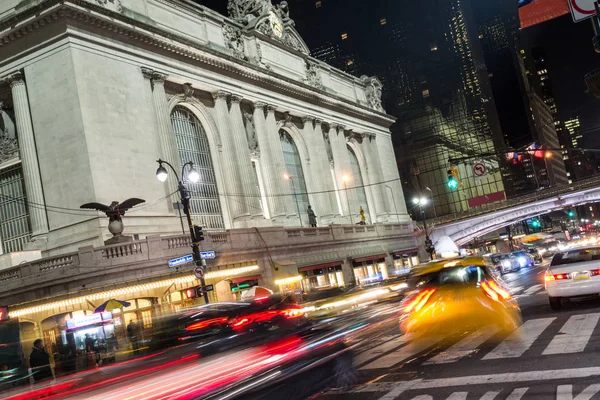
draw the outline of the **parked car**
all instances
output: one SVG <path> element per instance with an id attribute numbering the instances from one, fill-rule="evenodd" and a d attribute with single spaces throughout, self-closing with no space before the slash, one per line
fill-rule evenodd
<path id="1" fill-rule="evenodd" d="M 545 275 L 545 285 L 551 308 L 556 311 L 561 309 L 562 305 L 562 299 L 594 295 L 600 294 L 600 247 L 586 247 L 563 251 L 555 254 Z"/>

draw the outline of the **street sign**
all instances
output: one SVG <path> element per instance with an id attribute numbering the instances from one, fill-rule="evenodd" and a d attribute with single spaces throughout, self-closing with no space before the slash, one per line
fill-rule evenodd
<path id="1" fill-rule="evenodd" d="M 205 285 L 205 290 L 203 291 L 209 292 L 214 290 L 214 285 L 210 284 L 212 285 Z M 199 294 L 200 293 L 204 292 L 202 291 L 202 287 L 199 287 L 198 290 Z"/>
<path id="2" fill-rule="evenodd" d="M 217 256 L 216 255 L 215 251 L 203 251 L 201 252 L 200 253 L 201 259 L 213 259 Z"/>
<path id="3" fill-rule="evenodd" d="M 199 279 L 203 279 L 204 275 L 204 269 L 201 267 L 195 267 L 193 271 L 195 276 Z"/>
<path id="4" fill-rule="evenodd" d="M 574 22 L 579 22 L 589 18 L 596 15 L 595 2 L 598 0 L 569 0 L 569 4 Z"/>
<path id="5" fill-rule="evenodd" d="M 168 261 L 168 266 L 171 267 L 177 267 L 181 265 L 189 263 L 193 261 L 193 256 L 194 255 L 190 254 L 178 258 L 172 259 Z"/>
<path id="6" fill-rule="evenodd" d="M 482 162 L 476 162 L 473 166 L 473 176 L 476 178 L 483 178 L 483 177 L 487 176 L 487 169 L 486 165 Z"/>

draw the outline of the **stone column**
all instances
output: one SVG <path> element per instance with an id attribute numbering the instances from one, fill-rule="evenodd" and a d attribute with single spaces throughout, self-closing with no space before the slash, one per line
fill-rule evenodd
<path id="1" fill-rule="evenodd" d="M 303 132 L 309 147 L 311 162 L 310 178 L 317 193 L 313 196 L 318 202 L 312 206 L 320 220 L 322 225 L 328 225 L 332 222 L 333 216 L 337 214 L 336 210 L 337 204 L 335 197 L 335 189 L 330 171 L 330 167 L 322 130 L 322 121 L 309 116 L 303 118 Z"/>
<path id="2" fill-rule="evenodd" d="M 29 204 L 27 208 L 29 213 L 33 240 L 37 236 L 42 236 L 47 234 L 49 230 L 41 177 L 31 116 L 26 85 L 24 75 L 19 71 L 8 78 L 12 92 L 12 96 L 15 115 L 17 134 L 27 199 Z"/>
<path id="3" fill-rule="evenodd" d="M 230 211 L 230 214 L 235 227 L 241 227 L 241 220 L 249 218 L 249 214 L 243 194 L 242 182 L 239 173 L 234 140 L 234 135 L 230 126 L 227 98 L 231 93 L 223 91 L 218 91 L 212 95 L 215 101 L 216 120 L 219 130 L 223 146 L 223 159 L 224 163 L 227 167 L 228 173 L 225 180 L 225 184 L 227 192 L 226 196 Z"/>
<path id="4" fill-rule="evenodd" d="M 231 131 L 233 139 L 236 170 L 241 179 L 243 198 L 240 199 L 244 201 L 247 208 L 247 212 L 254 218 L 264 218 L 260 204 L 260 194 L 255 184 L 255 179 L 252 164 L 248 140 L 240 103 L 243 97 L 236 95 L 232 95 L 230 113 Z"/>
<path id="5" fill-rule="evenodd" d="M 380 158 L 376 143 L 376 135 L 367 134 L 364 137 L 361 145 L 367 166 L 371 193 L 374 200 L 375 211 L 372 217 L 374 222 L 386 222 L 388 219 L 390 208 L 388 199 L 389 195 L 389 190 L 384 182 Z"/>
<path id="6" fill-rule="evenodd" d="M 151 107 L 153 111 L 154 123 L 156 131 L 157 151 L 157 157 L 171 163 L 178 172 L 181 168 L 181 164 L 176 145 L 176 140 L 174 136 L 168 106 L 167 96 L 164 87 L 164 83 L 168 76 L 155 71 L 151 69 L 142 67 L 141 69 L 143 77 L 147 80 L 151 91 Z M 165 182 L 165 194 L 167 195 L 177 191 L 177 180 L 173 177 Z M 174 197 L 168 202 L 169 210 L 173 211 L 173 203 L 179 200 Z"/>
<path id="7" fill-rule="evenodd" d="M 353 222 L 355 224 L 358 222 L 359 208 L 357 193 L 354 187 L 358 185 L 353 175 L 345 137 L 345 127 L 337 124 L 331 124 L 329 135 L 333 153 L 335 176 L 338 183 L 342 208 L 345 217 L 352 214 L 352 221 L 349 219 L 344 221 L 347 223 Z M 347 182 L 344 181 L 344 177 L 348 178 Z M 349 190 L 345 190 L 345 183 L 347 188 Z"/>
<path id="8" fill-rule="evenodd" d="M 170 114 L 169 113 L 167 96 L 165 90 L 164 85 L 167 75 L 152 70 L 151 79 L 153 94 L 153 101 L 156 115 L 156 119 L 159 137 L 160 149 L 160 156 L 167 161 L 171 162 L 176 168 L 181 166 L 175 138 L 173 132 Z"/>
<path id="9" fill-rule="evenodd" d="M 266 103 L 256 102 L 253 116 L 258 144 L 260 151 L 260 167 L 266 192 L 266 195 L 271 219 L 276 223 L 283 222 L 282 220 L 286 214 L 285 198 L 281 195 L 288 194 L 284 191 L 283 180 L 283 172 L 277 167 L 277 163 L 273 154 L 275 149 L 281 153 L 281 147 L 279 142 L 275 142 L 280 148 L 273 147 L 272 131 L 277 127 L 275 126 L 269 129 L 265 115 Z M 274 122 L 274 114 L 269 121 Z M 276 138 L 279 141 L 278 135 Z"/>
<path id="10" fill-rule="evenodd" d="M 379 135 L 376 141 L 372 143 L 378 150 L 378 154 L 382 168 L 383 181 L 389 181 L 388 185 L 392 187 L 396 203 L 396 207 L 394 205 L 389 189 L 387 190 L 388 194 L 389 214 L 396 214 L 395 207 L 398 211 L 398 215 L 397 218 L 393 218 L 393 221 L 402 222 L 410 222 L 410 218 L 408 214 L 401 183 L 397 163 L 392 144 L 391 135 Z"/>

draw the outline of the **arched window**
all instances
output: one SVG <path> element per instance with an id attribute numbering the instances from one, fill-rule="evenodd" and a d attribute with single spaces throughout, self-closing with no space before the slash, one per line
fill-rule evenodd
<path id="1" fill-rule="evenodd" d="M 363 209 L 368 220 L 370 216 L 367 198 L 361 171 L 357 156 L 354 152 L 351 147 L 348 147 L 348 150 L 351 167 L 354 180 L 354 184 L 352 185 L 355 189 L 358 198 L 359 204 Z"/>
<path id="2" fill-rule="evenodd" d="M 207 135 L 199 120 L 186 108 L 178 106 L 174 108 L 171 117 L 172 125 L 177 144 L 177 148 L 182 166 L 185 162 L 192 161 L 200 175 L 200 179 L 198 183 L 187 182 L 187 187 L 191 195 L 190 204 L 190 210 L 194 223 L 201 225 L 209 229 L 224 229 L 225 227 L 223 219 L 214 169 Z"/>
<path id="3" fill-rule="evenodd" d="M 284 130 L 279 130 L 282 149 L 286 166 L 286 172 L 292 177 L 295 196 L 294 202 L 297 200 L 300 214 L 303 220 L 307 220 L 307 217 L 305 218 L 306 211 L 309 204 L 309 200 L 307 192 L 305 180 L 301 163 L 301 158 L 297 147 L 290 135 Z"/>

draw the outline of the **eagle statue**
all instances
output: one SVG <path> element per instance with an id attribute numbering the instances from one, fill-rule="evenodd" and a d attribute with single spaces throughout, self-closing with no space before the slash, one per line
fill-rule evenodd
<path id="1" fill-rule="evenodd" d="M 106 214 L 109 219 L 108 229 L 112 233 L 114 237 L 119 237 L 124 229 L 121 217 L 125 215 L 126 211 L 137 205 L 145 202 L 145 200 L 137 198 L 130 198 L 120 203 L 116 201 L 112 201 L 110 205 L 105 205 L 97 202 L 87 203 L 80 206 L 83 209 L 90 209 L 100 211 Z"/>

